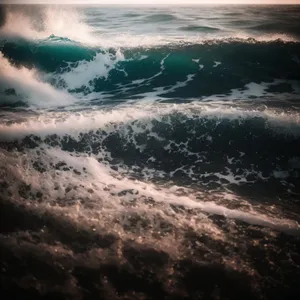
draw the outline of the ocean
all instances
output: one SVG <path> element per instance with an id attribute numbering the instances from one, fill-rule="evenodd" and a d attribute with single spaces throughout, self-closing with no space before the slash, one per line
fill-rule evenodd
<path id="1" fill-rule="evenodd" d="M 1 225 L 0 238 L 2 299 L 284 299 L 300 299 L 300 6 L 167 6 L 1 5 L 0 10 L 0 183 Z"/>

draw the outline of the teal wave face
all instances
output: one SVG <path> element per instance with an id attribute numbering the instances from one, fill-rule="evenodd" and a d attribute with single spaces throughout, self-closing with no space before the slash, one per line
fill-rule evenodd
<path id="1" fill-rule="evenodd" d="M 37 41 L 21 39 L 22 38 L 16 40 L 12 39 L 4 42 L 2 42 L 0 49 L 4 56 L 14 63 L 20 66 L 25 66 L 30 68 L 35 67 L 46 72 L 53 72 L 66 65 L 66 62 L 75 62 L 83 60 L 88 60 L 92 59 L 96 52 L 93 50 L 83 46 L 79 43 L 76 43 L 66 38 L 62 38 L 54 36 L 50 36 L 48 39 Z"/>
<path id="2" fill-rule="evenodd" d="M 36 42 L 21 39 L 2 42 L 1 51 L 5 57 L 14 65 L 35 68 L 48 75 L 49 82 L 56 87 L 62 87 L 72 93 L 82 92 L 87 94 L 94 92 L 106 93 L 112 99 L 127 99 L 138 98 L 153 92 L 159 97 L 166 99 L 185 99 L 207 97 L 214 95 L 228 96 L 235 90 L 242 94 L 249 89 L 249 84 L 258 84 L 265 83 L 270 85 L 263 88 L 265 94 L 292 93 L 298 90 L 297 82 L 300 80 L 299 65 L 300 42 L 284 42 L 279 40 L 268 42 L 259 42 L 253 39 L 243 40 L 237 39 L 213 40 L 200 44 L 181 45 L 177 44 L 154 47 L 149 47 L 114 49 L 107 49 L 96 47 L 88 47 L 67 39 L 52 36 L 47 39 Z M 253 98 L 258 97 L 257 93 L 253 93 Z"/>

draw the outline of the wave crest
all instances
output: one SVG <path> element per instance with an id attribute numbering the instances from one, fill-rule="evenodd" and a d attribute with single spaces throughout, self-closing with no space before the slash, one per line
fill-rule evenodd
<path id="1" fill-rule="evenodd" d="M 5 6 L 2 19 L 4 20 L 3 25 L 0 30 L 0 35 L 16 36 L 20 36 L 27 39 L 44 39 L 52 35 L 64 37 L 84 43 L 91 44 L 95 43 L 95 38 L 92 33 L 92 28 L 85 23 L 84 18 L 76 9 L 57 6 L 31 6 L 27 8 L 23 6 L 21 7 L 11 5 L 13 6 Z"/>

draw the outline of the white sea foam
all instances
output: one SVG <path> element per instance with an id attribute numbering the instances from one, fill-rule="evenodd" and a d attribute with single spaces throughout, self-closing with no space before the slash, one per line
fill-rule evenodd
<path id="1" fill-rule="evenodd" d="M 213 69 L 214 68 L 215 68 L 222 64 L 222 63 L 218 61 L 214 61 Z"/>
<path id="2" fill-rule="evenodd" d="M 213 36 L 199 37 L 198 35 L 192 36 L 181 35 L 177 35 L 174 37 L 167 35 L 144 35 L 138 34 L 134 35 L 127 33 L 123 33 L 118 35 L 113 34 L 99 36 L 96 44 L 105 47 L 124 47 L 128 48 L 147 47 L 145 48 L 159 46 L 174 45 L 178 44 L 183 45 L 183 44 L 190 45 L 214 44 L 221 43 L 239 42 L 253 44 L 257 42 L 271 42 L 280 40 L 284 42 L 296 42 L 300 41 L 296 38 L 288 35 L 271 35 L 257 36 L 242 34 L 244 35 L 228 36 Z"/>
<path id="3" fill-rule="evenodd" d="M 185 195 L 181 195 L 177 193 L 180 187 L 175 187 L 170 189 L 147 182 L 129 179 L 113 171 L 106 165 L 100 163 L 92 156 L 80 156 L 65 152 L 56 148 L 50 148 L 38 154 L 35 150 L 29 150 L 26 156 L 17 158 L 17 162 L 18 168 L 12 168 L 13 163 L 6 166 L 10 169 L 7 173 L 14 178 L 13 185 L 9 188 L 14 197 L 17 182 L 20 180 L 30 184 L 32 190 L 41 190 L 45 196 L 44 201 L 55 201 L 52 199 L 86 198 L 94 206 L 93 210 L 96 214 L 100 209 L 110 214 L 117 214 L 122 209 L 121 200 L 126 201 L 131 201 L 134 193 L 138 205 L 143 209 L 143 204 L 139 202 L 144 197 L 153 199 L 156 203 L 160 203 L 167 206 L 167 211 L 170 204 L 175 205 L 183 206 L 190 209 L 196 209 L 208 214 L 213 214 L 225 216 L 227 218 L 239 220 L 251 224 L 269 228 L 285 232 L 289 234 L 300 235 L 300 227 L 298 223 L 292 220 L 277 218 L 273 216 L 264 215 L 253 210 L 247 212 L 236 209 L 230 209 L 225 206 L 219 205 L 211 201 L 201 202 L 197 198 L 185 188 Z M 60 162 L 64 162 L 68 166 L 80 172 L 76 175 L 71 171 L 59 171 L 49 168 L 50 162 L 53 164 Z M 32 168 L 32 161 L 42 160 L 48 171 L 41 174 Z M 1 152 L 1 162 L 8 161 L 11 159 L 8 153 Z M 116 197 L 120 192 L 129 190 L 136 191 L 128 195 L 125 192 L 124 197 L 120 195 Z M 211 225 L 203 220 L 204 224 L 209 227 Z M 5 166 L 1 163 L 2 170 Z M 164 212 L 164 207 L 161 207 L 162 212 Z M 89 189 L 93 190 L 92 195 Z M 181 222 L 186 222 L 182 218 Z M 69 188 L 66 193 L 67 186 Z M 77 187 L 74 191 L 73 187 Z"/>
<path id="4" fill-rule="evenodd" d="M 89 61 L 84 60 L 79 62 L 77 66 L 73 68 L 68 72 L 54 76 L 58 78 L 58 79 L 62 79 L 67 85 L 67 89 L 74 89 L 79 88 L 83 86 L 88 86 L 92 88 L 91 82 L 96 79 L 101 78 L 107 78 L 110 72 L 115 66 L 118 62 L 124 60 L 124 57 L 120 50 L 118 50 L 115 55 L 108 52 L 101 53 L 97 53 L 93 60 Z"/>
<path id="5" fill-rule="evenodd" d="M 44 6 L 30 11 L 22 8 L 22 10 L 18 9 L 6 8 L 6 21 L 4 25 L 0 30 L 0 34 L 21 36 L 30 39 L 43 39 L 53 35 L 66 38 L 88 44 L 94 44 L 98 41 L 92 32 L 92 28 L 85 23 L 83 16 L 77 10 L 70 7 L 54 6 Z"/>
<path id="6" fill-rule="evenodd" d="M 208 101 L 215 100 L 218 98 L 223 98 L 227 101 L 243 100 L 252 99 L 253 97 L 258 98 L 262 97 L 265 98 L 276 98 L 276 93 L 268 91 L 268 89 L 276 86 L 282 84 L 289 84 L 293 92 L 291 94 L 290 92 L 286 93 L 283 92 L 280 94 L 282 99 L 289 99 L 289 98 L 293 99 L 296 95 L 300 94 L 300 87 L 299 82 L 295 80 L 290 80 L 274 79 L 270 82 L 262 82 L 258 83 L 254 82 L 247 83 L 243 88 L 236 89 L 232 89 L 229 94 L 224 95 L 222 94 L 216 95 L 212 95 L 204 98 L 203 101 Z"/>
<path id="7" fill-rule="evenodd" d="M 2 88 L 2 94 L 9 89 L 14 91 L 11 95 L 7 95 L 4 100 L 6 102 L 11 102 L 22 101 L 33 107 L 43 107 L 62 106 L 67 105 L 73 103 L 74 99 L 68 94 L 57 90 L 49 84 L 41 81 L 38 74 L 37 70 L 33 69 L 28 69 L 24 67 L 18 68 L 14 66 L 5 58 L 4 58 L 2 53 L 0 51 L 0 81 Z"/>
<path id="8" fill-rule="evenodd" d="M 161 104 L 157 103 L 156 105 L 141 103 L 119 106 L 118 108 L 102 110 L 97 109 L 78 112 L 58 112 L 46 113 L 37 117 L 32 117 L 23 122 L 8 124 L 0 124 L 0 135 L 1 139 L 13 139 L 23 137 L 29 134 L 35 134 L 41 136 L 45 136 L 51 134 L 63 135 L 68 134 L 77 139 L 80 132 L 87 132 L 101 128 L 108 125 L 135 121 L 148 122 L 156 119 L 161 121 L 164 116 L 179 113 L 191 118 L 210 118 L 220 120 L 224 119 L 235 120 L 239 120 L 255 118 L 259 117 L 265 119 L 270 129 L 278 130 L 280 129 L 284 131 L 286 127 L 289 133 L 292 126 L 298 127 L 300 123 L 300 115 L 296 112 L 292 113 L 273 110 L 266 107 L 264 110 L 248 109 L 241 107 L 234 107 L 229 105 L 197 102 L 186 104 Z"/>

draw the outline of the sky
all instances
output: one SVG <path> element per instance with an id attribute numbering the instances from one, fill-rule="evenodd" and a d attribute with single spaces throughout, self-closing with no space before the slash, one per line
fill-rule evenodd
<path id="1" fill-rule="evenodd" d="M 82 3 L 86 4 L 90 3 L 97 4 L 157 4 L 199 4 L 229 4 L 227 3 L 234 4 L 300 4 L 300 0 L 85 0 L 87 1 L 81 0 L 0 0 L 0 3 L 49 3 L 57 4 L 70 3 Z"/>

